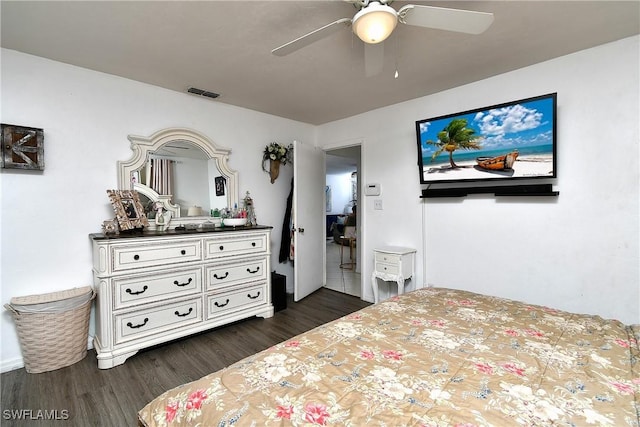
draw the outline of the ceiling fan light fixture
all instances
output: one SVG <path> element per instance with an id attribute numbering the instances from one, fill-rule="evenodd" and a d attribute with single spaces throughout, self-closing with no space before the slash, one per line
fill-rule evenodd
<path id="1" fill-rule="evenodd" d="M 368 6 L 360 10 L 354 17 L 352 23 L 352 27 L 354 32 L 363 42 L 371 44 L 379 43 L 387 39 L 397 25 L 397 14 L 395 10 L 387 5 L 383 5 L 378 2 L 371 2 Z"/>

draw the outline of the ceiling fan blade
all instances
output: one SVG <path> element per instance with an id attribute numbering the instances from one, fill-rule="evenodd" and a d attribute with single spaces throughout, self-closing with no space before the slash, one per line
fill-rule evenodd
<path id="1" fill-rule="evenodd" d="M 473 34 L 479 34 L 485 31 L 490 26 L 493 21 L 494 17 L 492 13 L 428 6 L 410 5 L 406 5 L 398 11 L 399 22 L 409 25 Z"/>
<path id="2" fill-rule="evenodd" d="M 283 45 L 272 50 L 271 53 L 277 56 L 284 56 L 309 45 L 338 31 L 345 27 L 351 26 L 352 19 L 348 18 L 343 18 L 338 20 L 313 31 Z"/>
<path id="3" fill-rule="evenodd" d="M 371 77 L 379 74 L 382 72 L 384 64 L 384 43 L 378 43 L 374 44 L 364 43 L 365 75 L 367 77 Z"/>

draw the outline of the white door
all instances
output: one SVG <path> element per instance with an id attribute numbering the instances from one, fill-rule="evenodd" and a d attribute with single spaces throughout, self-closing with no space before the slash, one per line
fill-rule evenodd
<path id="1" fill-rule="evenodd" d="M 298 301 L 320 288 L 324 283 L 324 246 L 325 208 L 324 204 L 325 184 L 325 154 L 323 150 L 294 140 L 294 186 L 293 205 L 294 249 L 294 300 Z"/>

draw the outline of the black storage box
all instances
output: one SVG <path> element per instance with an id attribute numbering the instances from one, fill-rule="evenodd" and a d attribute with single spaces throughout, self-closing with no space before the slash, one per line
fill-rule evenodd
<path id="1" fill-rule="evenodd" d="M 286 276 L 276 273 L 274 270 L 271 275 L 272 295 L 272 303 L 276 312 L 283 310 L 287 308 L 286 283 Z"/>

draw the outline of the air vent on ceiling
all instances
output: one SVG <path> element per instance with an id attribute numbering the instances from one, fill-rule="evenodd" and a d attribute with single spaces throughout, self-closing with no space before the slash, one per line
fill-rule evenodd
<path id="1" fill-rule="evenodd" d="M 214 99 L 220 96 L 218 93 L 216 93 L 192 87 L 189 87 L 188 90 L 189 93 L 201 96 L 208 97 Z"/>

